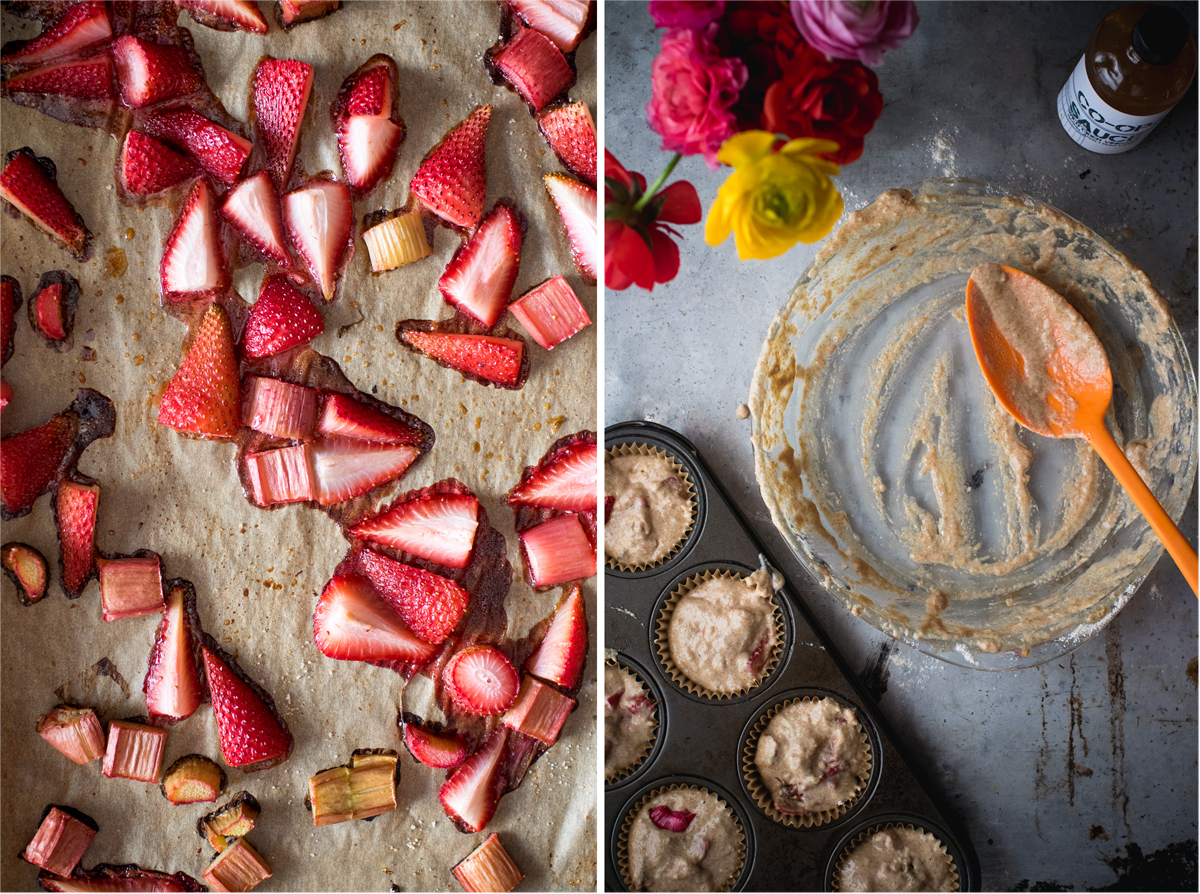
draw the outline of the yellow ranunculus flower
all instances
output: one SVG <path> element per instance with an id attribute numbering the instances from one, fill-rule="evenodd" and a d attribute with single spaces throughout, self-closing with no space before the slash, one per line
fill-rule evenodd
<path id="1" fill-rule="evenodd" d="M 798 241 L 812 243 L 827 235 L 843 211 L 843 201 L 829 177 L 839 173 L 839 166 L 814 154 L 837 150 L 837 144 L 827 140 L 805 138 L 792 140 L 773 151 L 777 138 L 767 131 L 746 131 L 729 138 L 718 152 L 718 159 L 736 169 L 719 189 L 708 215 L 705 234 L 707 244 L 718 245 L 734 232 L 739 259 L 769 259 L 784 253 Z"/>

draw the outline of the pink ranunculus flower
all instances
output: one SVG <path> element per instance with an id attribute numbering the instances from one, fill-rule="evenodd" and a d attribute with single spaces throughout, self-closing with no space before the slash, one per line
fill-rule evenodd
<path id="1" fill-rule="evenodd" d="M 918 15 L 912 0 L 790 0 L 792 17 L 804 38 L 812 47 L 830 57 L 856 60 L 867 66 L 877 66 L 882 63 L 884 51 L 896 49 L 903 40 L 911 36 L 918 23 Z"/>
<path id="2" fill-rule="evenodd" d="M 700 29 L 720 18 L 724 12 L 725 0 L 650 0 L 649 12 L 657 28 L 673 28 L 678 27 Z"/>
<path id="3" fill-rule="evenodd" d="M 662 149 L 686 155 L 701 154 L 712 171 L 719 167 L 716 155 L 724 141 L 737 132 L 736 118 L 731 110 L 749 76 L 745 64 L 738 58 L 721 58 L 711 38 L 716 26 L 712 25 L 703 31 L 679 28 L 667 31 L 662 37 L 661 50 L 652 67 L 652 100 L 647 106 L 647 122 L 662 138 Z"/>

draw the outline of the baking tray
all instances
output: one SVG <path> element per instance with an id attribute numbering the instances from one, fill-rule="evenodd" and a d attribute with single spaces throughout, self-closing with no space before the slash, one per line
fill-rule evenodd
<path id="1" fill-rule="evenodd" d="M 659 698 L 657 739 L 648 757 L 634 772 L 605 787 L 606 891 L 627 891 L 616 865 L 617 834 L 628 810 L 650 790 L 676 781 L 702 784 L 724 797 L 742 821 L 747 841 L 745 865 L 732 890 L 828 891 L 837 852 L 849 836 L 869 824 L 900 821 L 922 825 L 942 840 L 958 868 L 960 891 L 981 891 L 979 861 L 961 824 L 942 808 L 890 726 L 795 591 L 785 582 L 779 600 L 784 616 L 784 640 L 780 661 L 764 682 L 744 695 L 717 701 L 694 696 L 676 685 L 664 671 L 652 642 L 659 605 L 680 580 L 708 568 L 727 569 L 747 574 L 766 563 L 778 570 L 695 447 L 679 433 L 655 423 L 632 420 L 605 428 L 605 448 L 633 442 L 660 448 L 678 460 L 689 472 L 697 492 L 697 520 L 681 549 L 665 563 L 636 573 L 605 568 L 605 644 L 610 654 L 637 674 Z M 792 829 L 769 818 L 750 797 L 741 770 L 744 743 L 758 717 L 776 703 L 794 695 L 830 695 L 855 707 L 873 746 L 873 771 L 866 788 L 849 810 L 830 823 L 811 829 Z"/>

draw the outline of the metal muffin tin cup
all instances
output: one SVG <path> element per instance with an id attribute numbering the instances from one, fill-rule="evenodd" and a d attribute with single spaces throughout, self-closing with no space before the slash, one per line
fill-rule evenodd
<path id="1" fill-rule="evenodd" d="M 654 740 L 649 751 L 633 770 L 610 782 L 605 780 L 605 792 L 624 787 L 636 781 L 650 770 L 661 751 L 667 735 L 668 721 L 664 707 L 664 700 L 662 688 L 656 678 L 638 662 L 622 652 L 615 652 L 606 658 L 606 664 L 612 661 L 636 675 L 641 682 L 650 692 L 656 703 L 655 712 L 657 723 Z"/>
<path id="2" fill-rule="evenodd" d="M 825 892 L 833 892 L 837 890 L 834 886 L 834 876 L 843 853 L 862 833 L 870 829 L 881 828 L 889 824 L 900 826 L 911 825 L 920 828 L 936 837 L 941 843 L 950 857 L 959 878 L 959 891 L 973 890 L 966 887 L 964 872 L 966 853 L 956 837 L 940 825 L 923 816 L 907 813 L 885 813 L 857 822 L 845 831 L 830 852 L 825 869 Z"/>
<path id="3" fill-rule="evenodd" d="M 629 810 L 647 793 L 675 782 L 695 783 L 719 795 L 740 818 L 747 841 L 747 859 L 734 890 L 828 890 L 828 880 L 848 827 L 882 824 L 899 817 L 936 833 L 955 857 L 961 891 L 981 890 L 978 861 L 960 824 L 944 811 L 895 733 L 789 583 L 774 594 L 784 616 L 784 643 L 775 667 L 761 683 L 736 697 L 715 699 L 690 693 L 669 678 L 655 649 L 655 630 L 661 606 L 678 584 L 702 570 L 725 569 L 748 575 L 766 563 L 777 568 L 693 445 L 676 432 L 652 423 L 629 421 L 606 429 L 606 449 L 631 442 L 661 448 L 687 468 L 696 492 L 696 522 L 683 547 L 663 564 L 632 573 L 605 568 L 605 643 L 658 694 L 658 733 L 651 753 L 633 773 L 605 787 L 606 890 L 626 889 L 617 862 L 618 837 Z M 743 775 L 742 754 L 757 720 L 777 704 L 797 694 L 815 694 L 836 699 L 854 708 L 871 744 L 872 775 L 849 809 L 829 822 L 808 828 L 791 828 L 772 820 L 750 795 Z"/>

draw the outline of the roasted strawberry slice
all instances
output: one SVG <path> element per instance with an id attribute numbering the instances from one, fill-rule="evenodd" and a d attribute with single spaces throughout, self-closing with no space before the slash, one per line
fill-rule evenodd
<path id="1" fill-rule="evenodd" d="M 397 661 L 416 666 L 423 665 L 435 655 L 436 648 L 416 635 L 366 578 L 356 574 L 334 575 L 327 584 L 315 608 L 313 621 L 314 641 L 322 653 L 328 657 L 341 660 L 374 661 Z"/>
<path id="2" fill-rule="evenodd" d="M 17 103 L 36 108 L 60 120 L 75 124 L 96 127 L 106 122 L 114 110 L 117 93 L 114 84 L 115 70 L 110 50 L 104 49 L 83 58 L 60 62 L 50 62 L 42 66 L 24 71 L 5 80 L 0 88 L 5 96 Z"/>
<path id="3" fill-rule="evenodd" d="M 275 6 L 277 18 L 283 30 L 288 31 L 299 24 L 325 17 L 340 9 L 342 5 L 341 0 L 276 0 Z"/>
<path id="4" fill-rule="evenodd" d="M 477 106 L 467 117 L 448 132 L 426 155 L 410 182 L 410 189 L 430 210 L 449 223 L 461 227 L 474 227 L 482 216 L 486 192 L 486 173 L 484 157 L 485 139 L 492 112 L 492 105 Z"/>
<path id="5" fill-rule="evenodd" d="M 227 764 L 251 772 L 277 765 L 289 756 L 294 741 L 290 732 L 276 710 L 274 701 L 267 692 L 243 674 L 230 657 L 220 652 L 215 642 L 206 637 L 208 641 L 201 649 L 214 715 L 217 721 L 222 757 Z"/>
<path id="6" fill-rule="evenodd" d="M 320 290 L 325 301 L 331 301 L 335 293 L 335 284 L 348 248 L 353 246 L 354 220 L 352 202 L 349 190 L 344 184 L 329 180 L 313 180 L 306 185 L 284 196 L 282 202 L 284 223 L 291 242 L 309 274 Z"/>
<path id="7" fill-rule="evenodd" d="M 424 433 L 387 414 L 344 394 L 331 393 L 326 395 L 317 430 L 322 435 L 361 440 L 418 446 L 424 441 Z"/>
<path id="8" fill-rule="evenodd" d="M 356 198 L 364 196 L 391 174 L 396 157 L 405 135 L 404 121 L 392 107 L 398 73 L 396 64 L 390 56 L 376 53 L 345 80 L 331 109 L 331 120 L 337 139 L 340 158 L 349 185 Z"/>
<path id="9" fill-rule="evenodd" d="M 275 438 L 290 440 L 308 440 L 313 437 L 320 398 L 318 390 L 267 377 L 248 376 L 242 384 L 242 421 L 247 427 Z"/>
<path id="10" fill-rule="evenodd" d="M 252 77 L 252 99 L 256 132 L 255 142 L 260 143 L 265 153 L 266 167 L 279 191 L 283 191 L 288 184 L 298 144 L 300 126 L 303 120 L 313 81 L 313 66 L 297 60 L 283 60 L 266 57 L 258 64 Z"/>
<path id="11" fill-rule="evenodd" d="M 583 431 L 556 441 L 535 467 L 526 467 L 517 486 L 508 493 L 505 500 L 509 506 L 526 505 L 541 508 L 577 512 L 596 511 L 599 473 L 598 454 L 594 432 Z"/>
<path id="12" fill-rule="evenodd" d="M 13 276 L 3 275 L 0 279 L 0 349 L 2 349 L 2 360 L 1 365 L 10 359 L 14 350 L 15 320 L 15 314 L 22 304 L 22 294 L 19 282 Z"/>
<path id="13" fill-rule="evenodd" d="M 594 576 L 596 572 L 596 559 L 595 550 L 587 535 L 578 515 L 570 513 L 553 518 L 520 533 L 521 550 L 526 562 L 533 587 L 537 589 Z"/>
<path id="14" fill-rule="evenodd" d="M 493 645 L 477 644 L 455 653 L 443 670 L 442 682 L 453 703 L 461 710 L 475 715 L 488 716 L 499 714 L 510 708 L 516 699 L 520 685 L 518 672 L 505 654 Z"/>
<path id="15" fill-rule="evenodd" d="M 396 333 L 402 344 L 477 382 L 510 389 L 519 389 L 523 386 L 528 375 L 529 362 L 524 340 L 513 338 L 446 331 L 437 331 L 434 327 L 441 324 L 415 320 L 398 322 Z"/>
<path id="16" fill-rule="evenodd" d="M 526 292 L 508 307 L 539 345 L 548 350 L 590 325 L 591 320 L 574 291 L 562 275 L 557 275 Z"/>
<path id="17" fill-rule="evenodd" d="M 250 141 L 207 118 L 189 107 L 160 111 L 143 119 L 143 126 L 148 133 L 186 151 L 213 179 L 228 187 L 236 183 L 251 151 Z"/>
<path id="18" fill-rule="evenodd" d="M 221 215 L 242 239 L 266 259 L 282 267 L 292 267 L 292 260 L 287 249 L 279 197 L 269 175 L 264 169 L 241 182 L 226 195 L 220 210 Z"/>
<path id="19" fill-rule="evenodd" d="M 229 317 L 219 305 L 213 304 L 204 313 L 189 351 L 168 385 L 159 408 L 158 423 L 205 438 L 231 438 L 237 433 L 240 416 L 238 369 Z"/>
<path id="20" fill-rule="evenodd" d="M 196 69 L 183 46 L 158 44 L 128 34 L 114 40 L 112 51 L 116 67 L 120 98 L 126 106 L 137 109 L 165 100 L 192 94 L 204 86 L 204 74 Z"/>
<path id="21" fill-rule="evenodd" d="M 168 586 L 166 609 L 160 622 L 149 658 L 143 689 L 148 713 L 155 722 L 176 723 L 192 715 L 199 706 L 203 695 L 191 618 L 195 615 L 195 590 L 184 581 L 171 581 Z"/>
<path id="22" fill-rule="evenodd" d="M 191 190 L 178 219 L 164 246 L 160 270 L 161 289 L 165 300 L 172 301 L 212 296 L 226 288 L 231 280 L 220 236 L 220 223 L 217 215 L 215 194 L 206 179 L 199 179 Z"/>
<path id="23" fill-rule="evenodd" d="M 81 708 L 60 704 L 37 720 L 36 730 L 43 739 L 62 754 L 79 765 L 85 765 L 103 756 L 105 752 L 105 737 L 103 728 L 93 708 Z"/>
<path id="24" fill-rule="evenodd" d="M 580 683 L 588 646 L 587 623 L 582 594 L 579 585 L 575 585 L 560 602 L 539 646 L 525 663 L 525 669 L 528 673 L 568 690 L 574 690 Z"/>
<path id="25" fill-rule="evenodd" d="M 311 443 L 310 452 L 316 499 L 323 505 L 330 505 L 348 500 L 361 495 L 375 487 L 403 476 L 407 469 L 419 456 L 419 449 L 413 445 L 380 443 L 338 438 L 323 438 Z"/>
<path id="26" fill-rule="evenodd" d="M 273 275 L 264 280 L 257 300 L 251 310 L 243 336 L 243 351 L 247 358 L 260 358 L 273 355 L 310 341 L 324 331 L 324 319 L 320 311 L 307 296 L 294 287 L 284 275 Z"/>
<path id="27" fill-rule="evenodd" d="M 112 27 L 105 3 L 94 0 L 87 0 L 68 8 L 65 15 L 53 26 L 45 30 L 35 38 L 4 54 L 0 59 L 5 64 L 40 65 L 67 57 L 87 48 L 112 39 Z"/>
<path id="28" fill-rule="evenodd" d="M 545 185 L 565 225 L 574 263 L 588 285 L 595 283 L 601 264 L 601 246 L 597 218 L 597 194 L 595 190 L 577 180 L 562 174 L 553 173 L 544 176 Z"/>
<path id="29" fill-rule="evenodd" d="M 100 864 L 90 870 L 76 869 L 69 877 L 42 871 L 37 878 L 43 890 L 54 892 L 117 892 L 140 891 L 171 892 L 195 892 L 208 890 L 196 880 L 182 871 L 173 874 L 152 870 L 147 870 L 133 864 L 118 866 Z"/>
<path id="30" fill-rule="evenodd" d="M 7 575 L 16 587 L 18 596 L 23 605 L 29 606 L 41 600 L 47 594 L 49 578 L 47 562 L 41 552 L 27 544 L 16 542 L 9 542 L 0 547 L 0 564 Z"/>
<path id="31" fill-rule="evenodd" d="M 28 310 L 31 325 L 46 341 L 49 346 L 60 353 L 71 349 L 73 342 L 71 337 L 80 296 L 79 282 L 70 274 L 60 269 L 42 274 L 37 290 L 30 299 Z"/>
<path id="32" fill-rule="evenodd" d="M 40 825 L 34 837 L 20 855 L 23 859 L 47 872 L 65 875 L 73 871 L 98 831 L 98 826 L 92 818 L 72 808 L 50 804 L 44 811 Z"/>
<path id="33" fill-rule="evenodd" d="M 426 723 L 413 714 L 404 711 L 401 715 L 402 737 L 403 741 L 410 754 L 421 764 L 436 769 L 452 769 L 460 765 L 467 755 L 467 740 L 463 734 L 453 729 L 444 729 L 440 723 Z"/>
<path id="34" fill-rule="evenodd" d="M 451 869 L 465 892 L 509 892 L 526 877 L 501 844 L 497 833 L 493 833 L 466 857 Z"/>
<path id="35" fill-rule="evenodd" d="M 64 480 L 59 485 L 55 505 L 55 518 L 60 546 L 61 585 L 68 598 L 72 599 L 80 597 L 86 584 L 95 575 L 96 565 L 94 536 L 100 489 L 98 485 Z"/>
<path id="36" fill-rule="evenodd" d="M 242 31 L 260 34 L 265 34 L 269 31 L 267 21 L 254 0 L 173 0 L 177 5 L 188 11 L 192 18 L 199 23 L 220 31 Z"/>
<path id="37" fill-rule="evenodd" d="M 185 182 L 199 173 L 199 168 L 193 161 L 170 148 L 158 140 L 132 129 L 127 135 L 118 158 L 118 182 L 128 192 L 137 195 L 152 195 L 166 191 Z"/>
<path id="38" fill-rule="evenodd" d="M 589 20 L 591 0 L 509 0 L 510 6 L 525 23 L 547 37 L 565 54 L 578 46 Z"/>
<path id="39" fill-rule="evenodd" d="M 504 784 L 500 761 L 504 757 L 507 733 L 502 725 L 486 739 L 481 748 L 472 754 L 454 771 L 440 788 L 439 799 L 447 815 L 459 830 L 465 833 L 476 833 L 482 831 L 494 815 Z"/>
<path id="40" fill-rule="evenodd" d="M 380 514 L 360 522 L 349 529 L 349 535 L 399 549 L 449 568 L 462 568 L 467 565 L 473 546 L 478 520 L 479 502 L 472 494 L 425 492 L 415 498 L 397 502 Z"/>
<path id="41" fill-rule="evenodd" d="M 514 34 L 492 57 L 492 64 L 531 106 L 535 112 L 540 112 L 552 99 L 565 93 L 575 83 L 575 73 L 557 46 L 546 36 L 531 28 L 519 28 Z"/>
<path id="42" fill-rule="evenodd" d="M 498 203 L 467 242 L 455 253 L 437 284 L 446 302 L 468 314 L 487 328 L 495 327 L 508 305 L 518 273 L 525 224 L 522 216 L 510 204 Z"/>
<path id="43" fill-rule="evenodd" d="M 597 182 L 597 140 L 593 118 L 586 103 L 577 101 L 542 112 L 538 117 L 538 127 L 562 164 L 573 173 L 594 187 Z"/>
<path id="44" fill-rule="evenodd" d="M 440 644 L 458 625 L 466 611 L 470 598 L 469 593 L 454 581 L 432 572 L 393 560 L 371 549 L 363 548 L 358 555 L 360 568 L 387 602 L 420 638 L 433 645 Z"/>
<path id="45" fill-rule="evenodd" d="M 85 261 L 90 257 L 92 236 L 81 218 L 63 194 L 56 181 L 56 168 L 50 159 L 37 157 L 31 149 L 24 147 L 8 153 L 6 165 L 0 173 L 0 197 L 9 202 L 61 245 L 77 260 Z"/>

